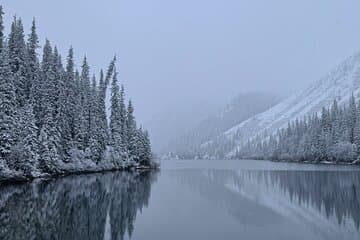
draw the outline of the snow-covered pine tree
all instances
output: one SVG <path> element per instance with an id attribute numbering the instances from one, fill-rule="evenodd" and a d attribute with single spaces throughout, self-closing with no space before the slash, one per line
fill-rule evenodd
<path id="1" fill-rule="evenodd" d="M 83 112 L 82 99 L 82 90 L 81 86 L 80 75 L 78 71 L 76 69 L 74 78 L 75 86 L 75 100 L 76 100 L 74 109 L 76 110 L 74 125 L 74 129 L 75 135 L 74 141 L 77 149 L 82 150 L 84 150 L 85 133 L 84 130 L 85 129 L 84 124 L 85 121 L 83 117 L 84 116 Z"/>
<path id="2" fill-rule="evenodd" d="M 332 106 L 331 109 L 331 114 L 332 132 L 332 140 L 333 144 L 335 144 L 339 143 L 340 139 L 341 132 L 340 131 L 340 123 L 339 108 L 338 103 L 336 99 L 335 98 Z"/>
<path id="3" fill-rule="evenodd" d="M 77 97 L 78 87 L 75 81 L 75 74 L 74 57 L 73 48 L 71 47 L 69 48 L 67 59 L 65 77 L 65 83 L 64 85 L 65 89 L 63 92 L 64 96 L 63 97 L 66 102 L 65 113 L 66 119 L 63 121 L 66 126 L 65 138 L 68 139 L 69 143 L 74 140 L 76 135 L 75 126 L 75 122 L 77 114 L 78 114 L 77 109 Z"/>
<path id="4" fill-rule="evenodd" d="M 63 112 L 60 115 L 60 111 L 65 111 L 64 110 L 65 106 L 64 107 L 61 97 L 60 99 L 63 89 L 64 91 L 65 85 L 64 79 L 65 75 L 65 72 L 62 63 L 61 55 L 60 55 L 56 46 L 54 48 L 53 62 L 52 65 L 54 76 L 54 83 L 55 87 L 54 90 L 55 94 L 54 99 L 54 114 L 55 120 L 57 123 L 58 127 L 60 127 L 61 118 L 63 117 Z"/>
<path id="5" fill-rule="evenodd" d="M 139 158 L 140 162 L 141 165 L 146 166 L 150 166 L 151 159 L 152 155 L 150 141 L 149 135 L 147 131 L 143 131 L 141 127 L 139 130 L 140 134 L 140 141 L 141 145 L 139 154 L 140 154 Z"/>
<path id="6" fill-rule="evenodd" d="M 60 143 L 58 130 L 54 124 L 54 120 L 51 111 L 47 111 L 44 118 L 44 123 L 40 131 L 39 140 L 40 147 L 39 145 L 39 157 L 40 155 L 39 168 L 44 172 L 53 174 L 57 173 L 61 170 L 60 167 L 60 158 L 58 150 Z"/>
<path id="7" fill-rule="evenodd" d="M 9 57 L 7 47 L 4 47 L 0 53 L 0 140 L 0 155 L 1 159 L 6 159 L 9 161 L 12 161 L 7 157 L 10 155 L 12 146 L 14 145 L 17 139 L 14 129 L 16 129 L 16 115 L 17 115 L 15 91 L 13 73 L 12 75 L 11 68 L 9 62 Z"/>
<path id="8" fill-rule="evenodd" d="M 51 173 L 58 172 L 58 168 L 61 156 L 60 157 L 59 149 L 61 149 L 60 142 L 60 133 L 57 125 L 58 111 L 57 113 L 58 103 L 58 99 L 59 77 L 56 64 L 58 61 L 58 54 L 54 54 L 49 41 L 47 39 L 43 51 L 43 57 L 41 66 L 42 80 L 43 81 L 42 88 L 42 103 L 41 122 L 40 126 L 41 126 L 39 139 L 40 147 L 40 167 L 43 171 Z"/>
<path id="9" fill-rule="evenodd" d="M 27 76 L 30 87 L 29 86 L 30 94 L 30 98 L 33 98 L 36 91 L 38 90 L 36 85 L 35 82 L 38 81 L 39 73 L 39 63 L 37 55 L 37 50 L 39 47 L 39 43 L 38 36 L 36 32 L 36 26 L 35 19 L 33 19 L 32 24 L 31 31 L 28 37 L 27 46 L 27 60 L 28 72 L 28 76 Z"/>
<path id="10" fill-rule="evenodd" d="M 90 97 L 89 101 L 90 105 L 90 135 L 96 135 L 97 121 L 98 116 L 97 101 L 97 95 L 98 93 L 97 88 L 96 79 L 95 75 L 93 75 L 91 83 L 90 92 Z"/>
<path id="11" fill-rule="evenodd" d="M 54 68 L 54 60 L 53 51 L 49 40 L 46 40 L 43 50 L 43 54 L 41 66 L 41 96 L 40 102 L 41 106 L 40 109 L 39 116 L 37 116 L 39 124 L 38 123 L 40 130 L 44 122 L 45 115 L 50 111 L 52 117 L 51 119 L 52 121 L 55 114 L 56 104 L 56 97 L 55 95 L 57 91 L 57 85 L 55 77 Z"/>
<path id="12" fill-rule="evenodd" d="M 97 163 L 99 163 L 101 159 L 103 153 L 103 149 L 101 145 L 102 138 L 101 129 L 99 123 L 100 123 L 99 116 L 99 106 L 97 100 L 98 102 L 98 93 L 95 76 L 93 76 L 92 81 L 91 89 L 90 110 L 91 115 L 90 116 L 90 140 L 89 144 L 91 155 L 92 160 L 93 160 Z"/>
<path id="13" fill-rule="evenodd" d="M 350 143 L 354 143 L 354 130 L 356 122 L 356 104 L 354 94 L 352 94 L 350 98 L 349 105 L 348 117 L 346 118 L 348 119 L 349 133 Z"/>
<path id="14" fill-rule="evenodd" d="M 4 12 L 3 13 L 3 8 L 0 4 L 0 52 L 1 52 L 4 46 L 4 22 L 3 18 Z"/>
<path id="15" fill-rule="evenodd" d="M 120 103 L 120 123 L 121 129 L 120 131 L 121 135 L 121 139 L 122 157 L 123 161 L 127 161 L 129 157 L 128 148 L 127 149 L 128 144 L 127 139 L 127 127 L 126 122 L 127 114 L 127 110 L 125 102 L 125 90 L 123 85 L 121 85 L 120 94 L 119 105 Z"/>
<path id="16" fill-rule="evenodd" d="M 111 104 L 110 111 L 111 109 L 110 118 L 110 122 L 109 126 L 110 130 L 110 143 L 112 147 L 113 153 L 113 157 L 116 162 L 116 164 L 121 165 L 122 163 L 121 161 L 127 160 L 122 157 L 125 151 L 125 147 L 122 142 L 124 142 L 122 138 L 123 136 L 122 127 L 121 102 L 121 96 L 118 84 L 116 68 L 114 68 L 114 72 L 112 81 L 111 90 Z"/>
<path id="17" fill-rule="evenodd" d="M 39 147 L 38 140 L 37 136 L 38 130 L 35 124 L 35 117 L 33 113 L 33 108 L 30 103 L 26 103 L 19 111 L 21 113 L 17 123 L 16 124 L 19 131 L 19 139 L 15 146 L 12 148 L 11 158 L 14 163 L 13 168 L 23 172 L 25 176 L 30 177 L 35 177 L 39 175 L 38 171 L 39 151 L 38 153 Z"/>
<path id="18" fill-rule="evenodd" d="M 115 70 L 116 58 L 116 56 L 114 56 L 110 63 L 106 73 L 105 80 L 105 86 L 107 87 L 110 83 L 111 77 L 112 77 Z"/>
<path id="19" fill-rule="evenodd" d="M 138 141 L 137 127 L 134 115 L 134 110 L 131 99 L 130 101 L 129 99 L 127 110 L 126 125 L 126 134 L 127 142 L 126 140 L 127 146 L 127 151 L 129 155 L 129 160 L 131 161 L 138 162 L 139 160 L 137 155 L 138 155 L 137 151 L 138 151 L 137 147 Z"/>
<path id="20" fill-rule="evenodd" d="M 103 71 L 101 70 L 100 74 L 99 87 L 97 98 L 98 114 L 97 118 L 97 122 L 99 130 L 99 144 L 102 152 L 104 152 L 108 143 L 109 139 L 108 131 L 108 127 L 106 111 L 106 102 L 105 104 L 106 98 L 106 90 L 107 88 L 105 83 Z"/>
<path id="21" fill-rule="evenodd" d="M 91 99 L 90 78 L 90 71 L 86 56 L 85 56 L 83 60 L 83 63 L 81 68 L 80 85 L 81 106 L 82 106 L 81 112 L 82 116 L 81 118 L 82 122 L 81 125 L 81 129 L 83 137 L 82 147 L 81 148 L 85 150 L 89 145 L 90 136 L 91 132 Z"/>
<path id="22" fill-rule="evenodd" d="M 74 76 L 73 49 L 70 48 L 67 59 L 66 70 L 64 70 L 61 64 L 61 58 L 58 59 L 57 64 L 57 71 L 60 77 L 60 81 L 58 92 L 59 93 L 58 104 L 59 108 L 58 113 L 58 125 L 60 133 L 60 139 L 61 147 L 60 151 L 65 162 L 68 162 L 70 157 L 70 150 L 72 147 L 75 134 L 74 129 L 75 114 L 76 112 L 74 108 L 75 103 L 75 99 L 74 92 L 75 91 Z"/>
<path id="23" fill-rule="evenodd" d="M 31 88 L 30 82 L 27 78 L 28 72 L 26 46 L 24 38 L 24 32 L 23 25 L 21 19 L 14 18 L 14 20 L 11 26 L 11 31 L 9 37 L 8 43 L 9 53 L 9 58 L 11 69 L 14 75 L 14 82 L 17 104 L 21 107 L 24 105 L 30 94 L 30 86 Z"/>

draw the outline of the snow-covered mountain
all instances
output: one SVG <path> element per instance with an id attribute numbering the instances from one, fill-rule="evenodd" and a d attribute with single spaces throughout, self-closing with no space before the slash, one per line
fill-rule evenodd
<path id="1" fill-rule="evenodd" d="M 328 107 L 336 98 L 340 103 L 345 103 L 353 93 L 358 99 L 360 96 L 360 52 L 345 60 L 324 77 L 310 86 L 306 89 L 288 98 L 266 111 L 248 119 L 233 127 L 223 133 L 212 140 L 202 144 L 202 148 L 211 149 L 217 148 L 216 144 L 221 138 L 221 142 L 227 141 L 231 142 L 231 150 L 226 153 L 227 157 L 231 157 L 239 146 L 246 141 L 258 135 L 268 134 L 273 132 L 280 128 L 285 127 L 291 121 L 302 118 L 309 115 L 320 111 L 324 107 Z"/>
<path id="2" fill-rule="evenodd" d="M 193 152 L 196 152 L 200 145 L 205 142 L 208 141 L 222 133 L 231 127 L 253 116 L 266 110 L 280 102 L 281 97 L 265 92 L 251 92 L 247 93 L 243 93 L 239 94 L 217 112 L 206 117 L 197 122 L 195 126 L 184 131 L 171 141 L 169 141 L 167 146 L 161 152 L 172 152 L 179 155 L 187 155 L 191 156 Z M 172 129 L 173 125 L 171 125 Z"/>

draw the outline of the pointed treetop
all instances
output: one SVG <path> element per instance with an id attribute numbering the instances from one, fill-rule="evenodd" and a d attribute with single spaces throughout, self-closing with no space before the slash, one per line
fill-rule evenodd
<path id="1" fill-rule="evenodd" d="M 4 14 L 2 5 L 0 5 L 0 53 L 3 48 L 4 36 L 4 32 L 3 17 Z"/>
<path id="2" fill-rule="evenodd" d="M 8 41 L 17 41 L 15 42 L 23 41 L 24 39 L 24 29 L 21 18 L 16 18 L 18 17 L 14 16 L 14 19 L 12 23 L 11 28 L 10 37 L 9 35 L 10 40 Z"/>
<path id="3" fill-rule="evenodd" d="M 94 74 L 92 77 L 92 86 L 93 90 L 96 90 L 96 78 Z"/>
<path id="4" fill-rule="evenodd" d="M 90 81 L 89 76 L 90 69 L 87 59 L 86 55 L 85 55 L 83 60 L 82 69 L 81 75 L 83 82 L 84 80 L 86 81 Z"/>
<path id="5" fill-rule="evenodd" d="M 107 70 L 106 76 L 105 79 L 105 84 L 107 87 L 110 81 L 111 77 L 115 70 L 116 60 L 116 54 L 111 61 Z"/>
<path id="6" fill-rule="evenodd" d="M 89 66 L 86 55 L 84 55 L 82 66 L 82 70 L 85 71 L 83 70 L 88 70 L 89 68 Z"/>
<path id="7" fill-rule="evenodd" d="M 103 85 L 104 83 L 104 74 L 102 68 L 100 71 L 100 76 L 99 85 Z"/>
<path id="8" fill-rule="evenodd" d="M 118 74 L 115 67 L 114 66 L 113 76 L 112 81 L 113 79 L 112 83 L 115 84 L 115 82 L 117 86 L 117 74 Z"/>
<path id="9" fill-rule="evenodd" d="M 53 52 L 50 42 L 48 39 L 46 39 L 45 44 L 43 48 L 42 65 L 42 70 L 45 71 L 49 70 L 50 67 L 52 62 Z"/>
<path id="10" fill-rule="evenodd" d="M 40 46 L 39 45 L 39 41 L 38 36 L 36 32 L 36 25 L 35 18 L 33 18 L 31 29 L 31 31 L 29 35 L 28 36 L 28 48 L 29 54 L 30 54 L 32 58 L 36 57 L 36 48 L 37 50 Z"/>
<path id="11" fill-rule="evenodd" d="M 72 46 L 71 45 L 68 51 L 67 59 L 66 70 L 67 73 L 73 75 L 74 73 L 74 61 L 73 57 L 74 55 Z"/>

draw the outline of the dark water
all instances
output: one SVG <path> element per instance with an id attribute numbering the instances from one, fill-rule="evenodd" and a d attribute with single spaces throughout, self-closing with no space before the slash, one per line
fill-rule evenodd
<path id="1" fill-rule="evenodd" d="M 303 165 L 252 161 L 167 161 L 162 163 L 162 172 L 149 172 L 135 173 L 123 172 L 75 176 L 49 181 L 41 181 L 15 186 L 0 186 L 0 239 L 63 239 L 67 240 L 94 239 L 150 239 L 159 240 L 180 239 L 303 239 L 360 239 L 360 167 L 350 167 Z"/>

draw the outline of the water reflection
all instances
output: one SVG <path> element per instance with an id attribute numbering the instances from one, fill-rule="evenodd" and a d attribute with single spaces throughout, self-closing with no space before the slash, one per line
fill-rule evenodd
<path id="1" fill-rule="evenodd" d="M 272 226 L 284 222 L 292 222 L 296 225 L 303 226 L 321 238 L 328 239 L 359 239 L 360 235 L 359 229 L 360 219 L 360 176 L 359 171 L 276 171 L 242 170 L 238 171 L 226 170 L 211 170 L 193 171 L 189 170 L 177 175 L 179 179 L 188 186 L 197 191 L 200 195 L 222 207 L 242 225 L 261 227 L 265 229 L 272 228 Z"/>
<path id="2" fill-rule="evenodd" d="M 134 222 L 138 211 L 147 206 L 150 195 L 151 184 L 156 180 L 156 173 L 148 172 L 131 173 L 127 172 L 99 174 L 69 177 L 48 182 L 44 181 L 15 186 L 1 186 L 0 191 L 0 239 L 10 239 L 14 240 L 21 239 L 65 239 L 69 240 L 88 239 L 110 239 L 114 240 L 123 239 L 127 233 L 130 237 L 134 229 Z"/>
<path id="3" fill-rule="evenodd" d="M 126 172 L 98 174 L 68 177 L 50 181 L 42 181 L 16 186 L 0 186 L 0 239 L 53 239 L 57 240 L 100 239 L 116 240 L 133 238 L 137 240 L 144 239 L 241 239 L 305 239 L 309 240 L 328 239 L 360 239 L 360 171 L 333 171 L 261 170 L 199 169 L 175 169 L 163 171 L 156 185 L 152 185 L 159 176 L 153 172 L 132 173 Z M 151 191 L 151 205 L 148 206 Z M 140 214 L 143 208 L 148 209 Z"/>

